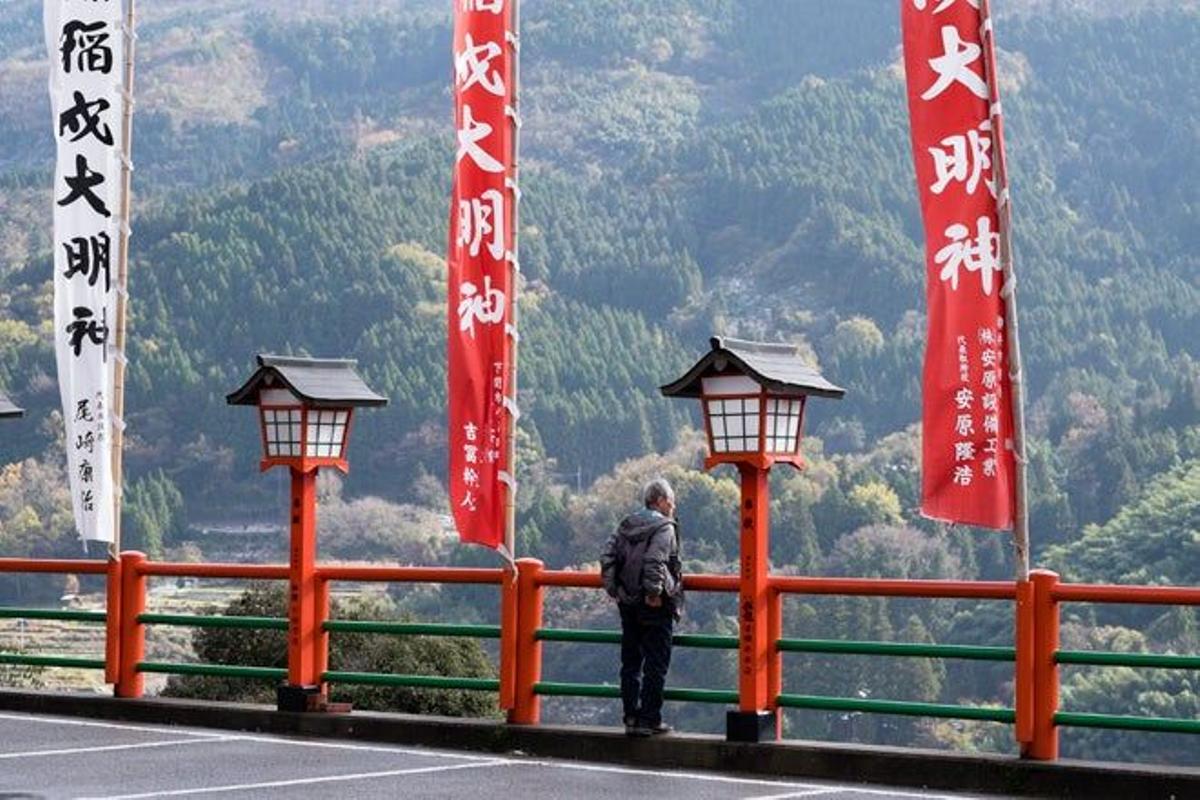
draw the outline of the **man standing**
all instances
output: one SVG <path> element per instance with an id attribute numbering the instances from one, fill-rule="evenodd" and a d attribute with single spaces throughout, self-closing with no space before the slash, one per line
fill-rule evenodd
<path id="1" fill-rule="evenodd" d="M 668 733 L 673 729 L 662 721 L 663 689 L 671 655 L 673 627 L 681 612 L 683 598 L 679 540 L 673 489 L 665 479 L 655 478 L 643 490 L 644 507 L 626 517 L 608 540 L 601 558 L 602 580 L 607 593 L 618 602 L 622 626 L 621 686 L 626 734 L 633 736 L 648 736 Z"/>

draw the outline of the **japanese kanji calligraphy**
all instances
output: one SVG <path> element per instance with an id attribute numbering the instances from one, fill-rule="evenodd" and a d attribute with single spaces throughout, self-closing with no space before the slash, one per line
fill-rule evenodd
<path id="1" fill-rule="evenodd" d="M 448 282 L 449 482 L 454 519 L 462 541 L 498 548 L 505 542 L 505 506 L 512 485 L 506 481 L 513 404 L 511 394 L 513 273 L 516 267 L 514 222 L 517 198 L 514 159 L 517 133 L 513 99 L 517 41 L 512 29 L 514 0 L 456 0 L 453 63 L 457 145 L 449 230 Z"/>
<path id="2" fill-rule="evenodd" d="M 1012 450 L 1012 417 L 1005 337 L 1004 281 L 994 160 L 1001 143 L 995 90 L 987 73 L 980 0 L 901 0 L 904 52 L 914 160 L 926 234 L 926 280 L 928 304 L 928 333 L 924 372 L 922 513 L 931 518 L 1000 529 L 1013 525 L 1015 468 Z"/>
<path id="3" fill-rule="evenodd" d="M 122 23 L 122 3 L 118 0 L 44 0 L 44 18 L 51 73 L 52 130 L 58 148 L 53 188 L 56 358 L 66 433 L 68 469 L 77 529 L 84 540 L 112 541 L 114 535 L 111 419 L 106 411 L 113 388 L 115 360 L 110 334 L 116 315 L 116 287 L 113 274 L 122 227 L 121 210 L 122 73 L 125 39 Z"/>

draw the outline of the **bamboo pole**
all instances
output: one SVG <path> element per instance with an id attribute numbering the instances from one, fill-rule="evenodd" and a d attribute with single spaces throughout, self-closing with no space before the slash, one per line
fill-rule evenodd
<path id="1" fill-rule="evenodd" d="M 131 213 L 131 164 L 135 36 L 135 14 L 136 0 L 125 0 L 122 135 L 121 150 L 122 172 L 121 209 L 118 254 L 118 272 L 115 327 L 115 349 L 117 356 L 114 366 L 113 394 L 110 415 L 112 431 L 112 454 L 111 461 L 114 499 L 113 541 L 109 549 L 109 557 L 114 559 L 120 550 L 123 483 L 124 408 L 126 355 L 128 261 Z"/>
<path id="2" fill-rule="evenodd" d="M 1024 387 L 1016 296 L 1016 278 L 1013 264 L 1011 203 L 1003 136 L 1003 119 L 1000 100 L 993 21 L 990 0 L 980 0 L 981 34 L 989 92 L 992 141 L 993 174 L 996 183 L 1000 260 L 1005 280 L 1001 295 L 1005 298 L 1006 321 L 1005 337 L 1010 375 L 1013 425 L 1013 443 L 1016 471 L 1015 480 L 1014 541 L 1017 581 L 1028 580 L 1030 564 L 1030 543 L 1028 518 L 1026 440 L 1024 406 Z"/>
<path id="3" fill-rule="evenodd" d="M 517 483 L 517 456 L 516 437 L 519 411 L 516 404 L 518 388 L 519 312 L 518 296 L 520 276 L 519 261 L 519 234 L 520 204 L 519 180 L 520 132 L 520 54 L 519 50 L 520 8 L 519 0 L 512 0 L 511 27 L 512 40 L 507 43 L 512 49 L 511 102 L 514 115 L 512 119 L 510 189 L 513 196 L 511 219 L 511 258 L 507 261 L 510 272 L 510 329 L 506 332 L 510 339 L 510 364 L 509 395 L 512 401 L 508 411 L 508 452 L 507 462 L 509 477 L 506 494 L 505 536 L 504 540 L 508 559 L 515 560 L 516 499 Z"/>

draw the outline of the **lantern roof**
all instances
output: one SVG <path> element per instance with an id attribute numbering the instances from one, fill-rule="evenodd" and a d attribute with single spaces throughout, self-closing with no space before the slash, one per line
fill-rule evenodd
<path id="1" fill-rule="evenodd" d="M 15 418 L 23 416 L 24 410 L 14 404 L 5 393 L 0 392 L 0 418 Z"/>
<path id="2" fill-rule="evenodd" d="M 257 405 L 259 391 L 263 389 L 286 388 L 311 407 L 386 406 L 387 398 L 377 394 L 367 386 L 355 369 L 357 361 L 353 359 L 317 359 L 258 354 L 257 359 L 259 367 L 243 386 L 227 396 L 227 402 L 232 405 Z"/>
<path id="3" fill-rule="evenodd" d="M 801 359 L 798 347 L 792 344 L 758 342 L 718 336 L 710 338 L 711 350 L 680 378 L 659 388 L 665 397 L 702 397 L 702 378 L 734 374 L 745 374 L 773 393 L 792 396 L 811 395 L 839 399 L 845 394 L 845 390 L 829 382 L 814 368 Z"/>

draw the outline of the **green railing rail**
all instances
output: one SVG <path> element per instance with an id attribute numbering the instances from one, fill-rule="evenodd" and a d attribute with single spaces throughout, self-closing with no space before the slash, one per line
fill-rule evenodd
<path id="1" fill-rule="evenodd" d="M 325 620 L 324 630 L 332 632 L 371 634 L 485 638 L 500 638 L 500 627 L 493 625 L 470 625 L 431 623 L 398 623 L 370 620 Z M 480 691 L 499 691 L 498 679 L 333 671 L 327 671 L 321 675 L 323 682 L 379 686 Z M 140 623 L 186 627 L 271 630 L 287 630 L 288 622 L 285 618 L 254 616 L 215 616 L 141 613 L 137 616 Z M 199 676 L 281 680 L 287 677 L 286 668 L 198 663 L 138 662 L 138 672 Z"/>
<path id="2" fill-rule="evenodd" d="M 0 609 L 0 618 L 7 619 L 27 619 L 100 623 L 106 622 L 108 616 L 102 611 L 90 611 L 63 609 L 38 609 L 5 607 Z"/>
<path id="3" fill-rule="evenodd" d="M 813 710 L 856 712 L 987 721 L 1011 724 L 1015 723 L 1015 712 L 1013 708 L 968 706 L 902 701 L 801 695 L 783 693 L 778 696 L 778 705 L 782 707 Z"/>
<path id="4" fill-rule="evenodd" d="M 329 620 L 324 623 L 324 630 L 331 632 L 380 634 L 395 635 L 415 635 L 445 637 L 500 639 L 501 630 L 499 625 L 470 625 L 464 624 L 393 622 L 366 620 Z"/>
<path id="5" fill-rule="evenodd" d="M 220 677 L 281 680 L 286 677 L 288 671 L 284 668 L 203 663 L 138 662 L 136 669 L 140 672 L 150 673 Z"/>
<path id="6" fill-rule="evenodd" d="M 1169 654 L 1128 653 L 1122 652 L 1067 650 L 1059 650 L 1055 655 L 1055 662 L 1061 664 L 1101 666 L 1121 666 L 1135 668 L 1154 668 L 1200 670 L 1200 657 Z"/>
<path id="7" fill-rule="evenodd" d="M 608 684 L 591 684 L 541 681 L 534 684 L 534 694 L 545 696 L 560 696 L 594 698 L 620 698 L 620 686 Z M 721 704 L 737 704 L 738 696 L 736 691 L 669 687 L 664 689 L 665 700 L 699 702 Z"/>
<path id="8" fill-rule="evenodd" d="M 143 613 L 138 615 L 137 620 L 143 624 L 155 624 L 171 626 L 205 628 L 251 629 L 256 630 L 287 630 L 287 619 L 273 617 L 220 615 L 214 616 Z"/>
<path id="9" fill-rule="evenodd" d="M 620 644 L 622 634 L 618 631 L 602 630 L 582 630 L 547 628 L 540 628 L 535 633 L 535 639 L 542 641 L 550 641 L 584 643 Z M 695 634 L 675 634 L 672 639 L 674 646 L 703 649 L 725 649 L 736 650 L 738 646 L 738 637 L 729 635 Z"/>
<path id="10" fill-rule="evenodd" d="M 95 659 L 83 657 L 57 656 L 51 656 L 17 653 L 0 653 L 0 664 L 23 666 L 74 668 L 87 669 L 104 669 L 105 663 L 103 659 Z"/>
<path id="11" fill-rule="evenodd" d="M 46 668 L 105 669 L 105 660 L 86 657 L 31 654 L 24 653 L 0 652 L 0 665 L 41 667 Z M 104 624 L 107 619 L 106 613 L 101 611 L 87 611 L 71 609 L 41 609 L 10 607 L 0 607 L 0 619 L 20 619 Z"/>
<path id="12" fill-rule="evenodd" d="M 778 640 L 777 647 L 779 651 L 819 654 L 867 655 L 998 661 L 1015 662 L 1015 648 L 1005 647 L 866 641 L 782 638 Z"/>
<path id="13" fill-rule="evenodd" d="M 1059 712 L 1054 715 L 1054 724 L 1065 727 L 1077 727 L 1169 733 L 1200 734 L 1200 720 L 1192 720 L 1172 718 L 1149 717 L 1069 712 Z"/>
<path id="14" fill-rule="evenodd" d="M 343 671 L 328 671 L 322 674 L 322 680 L 334 683 L 413 688 L 444 689 L 495 692 L 499 691 L 499 680 L 492 678 L 478 678 L 353 672 Z"/>

